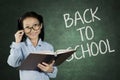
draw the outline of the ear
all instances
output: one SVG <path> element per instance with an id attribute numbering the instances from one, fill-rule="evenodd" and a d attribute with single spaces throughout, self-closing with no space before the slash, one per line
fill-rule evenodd
<path id="1" fill-rule="evenodd" d="M 40 25 L 40 29 L 42 29 L 43 25 L 42 27 L 42 22 Z"/>

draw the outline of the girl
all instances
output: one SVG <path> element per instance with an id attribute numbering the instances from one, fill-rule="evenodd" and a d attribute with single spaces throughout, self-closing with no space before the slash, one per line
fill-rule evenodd
<path id="1" fill-rule="evenodd" d="M 40 15 L 34 12 L 25 12 L 27 13 L 23 14 L 18 21 L 18 30 L 15 34 L 15 41 L 11 43 L 10 49 L 11 47 L 10 54 L 7 61 L 10 66 L 14 67 L 18 67 L 20 66 L 22 61 L 32 52 L 32 53 L 38 51 L 36 52 L 45 51 L 54 51 L 52 45 L 44 41 L 44 30 L 43 17 Z M 42 72 L 34 70 L 19 70 L 20 78 L 20 80 L 49 80 L 49 78 L 55 78 L 57 74 L 57 67 L 53 66 L 54 65 L 54 61 L 53 60 L 51 64 L 46 64 L 48 63 L 42 62 L 42 63 L 37 65 L 37 66 L 41 71 L 42 69 Z"/>

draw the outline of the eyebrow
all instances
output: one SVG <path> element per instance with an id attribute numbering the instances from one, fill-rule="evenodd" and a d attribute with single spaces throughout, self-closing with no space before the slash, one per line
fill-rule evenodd
<path id="1" fill-rule="evenodd" d="M 23 25 L 26 27 L 27 26 L 31 26 L 28 24 Z M 36 24 L 41 24 L 39 23 L 34 23 L 32 26 Z"/>

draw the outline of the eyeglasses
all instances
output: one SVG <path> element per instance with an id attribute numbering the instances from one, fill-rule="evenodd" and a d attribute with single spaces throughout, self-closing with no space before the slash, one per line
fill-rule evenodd
<path id="1" fill-rule="evenodd" d="M 41 26 L 39 25 L 41 24 L 35 24 L 31 27 L 28 26 L 24 28 L 24 30 L 26 33 L 30 33 L 32 29 L 35 31 L 39 30 Z"/>

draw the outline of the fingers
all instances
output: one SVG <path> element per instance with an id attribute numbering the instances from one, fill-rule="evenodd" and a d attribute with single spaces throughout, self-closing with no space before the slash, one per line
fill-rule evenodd
<path id="1" fill-rule="evenodd" d="M 53 72 L 53 66 L 55 62 L 54 59 L 51 64 L 48 64 L 44 62 L 41 63 L 43 64 L 39 64 L 37 65 L 39 69 L 40 68 L 42 71 L 47 72 Z"/>
<path id="2" fill-rule="evenodd" d="M 16 32 L 15 35 L 15 40 L 17 43 L 21 42 L 22 38 L 24 34 L 24 31 L 22 30 L 20 30 Z"/>
<path id="3" fill-rule="evenodd" d="M 50 65 L 53 66 L 55 62 L 55 61 L 54 59 Z"/>
<path id="4" fill-rule="evenodd" d="M 41 64 L 36 65 L 41 69 L 44 70 L 45 68 L 45 66 Z"/>
<path id="5" fill-rule="evenodd" d="M 53 66 L 55 62 L 55 60 L 53 60 L 51 64 L 48 64 L 44 62 L 42 62 L 43 65 L 48 66 L 48 65 Z"/>
<path id="6" fill-rule="evenodd" d="M 43 65 L 48 66 L 48 64 L 44 62 L 42 62 Z"/>
<path id="7" fill-rule="evenodd" d="M 21 30 L 17 31 L 15 35 L 23 35 L 24 34 L 24 30 Z"/>
<path id="8" fill-rule="evenodd" d="M 42 71 L 47 72 L 48 71 L 48 67 L 44 66 L 46 65 L 39 64 L 36 66 L 42 70 Z"/>

